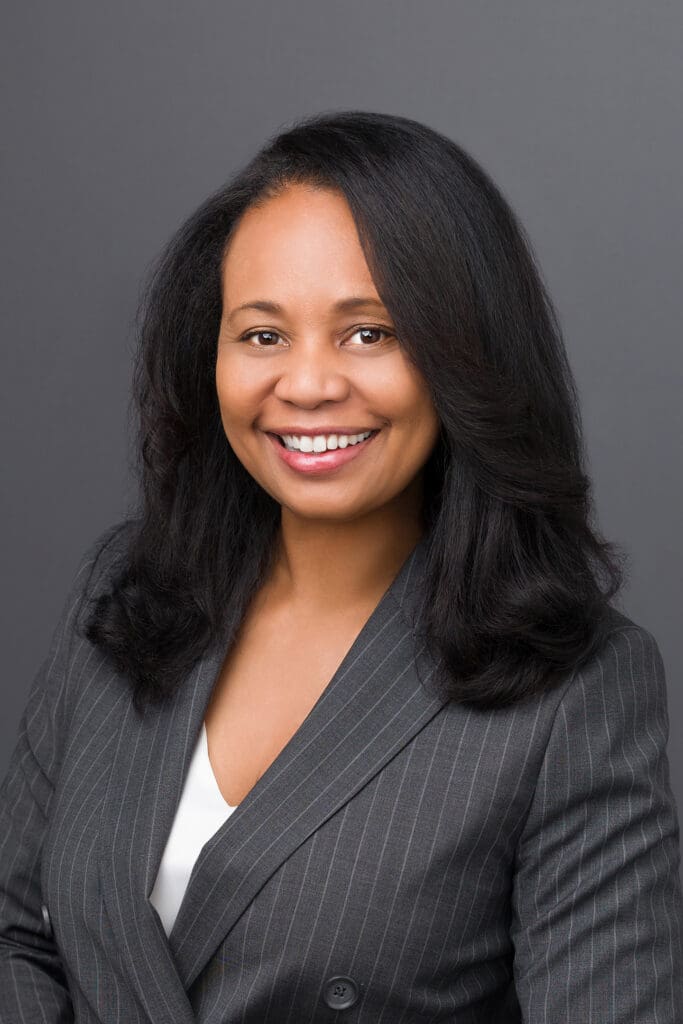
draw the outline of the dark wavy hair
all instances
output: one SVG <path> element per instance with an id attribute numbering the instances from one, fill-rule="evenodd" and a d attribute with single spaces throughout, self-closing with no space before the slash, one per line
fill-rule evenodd
<path id="1" fill-rule="evenodd" d="M 436 686 L 450 699 L 484 709 L 499 707 L 539 693 L 589 658 L 605 639 L 608 604 L 624 583 L 627 554 L 601 537 L 592 522 L 591 484 L 586 472 L 578 399 L 557 319 L 525 235 L 505 199 L 476 161 L 447 137 L 412 119 L 364 111 L 321 113 L 283 130 L 181 227 L 158 262 L 143 298 L 132 396 L 138 419 L 136 458 L 140 495 L 123 566 L 108 592 L 98 596 L 87 623 L 87 635 L 131 681 L 136 709 L 170 698 L 208 647 L 239 621 L 271 565 L 281 508 L 244 468 L 227 443 L 214 381 L 221 306 L 221 263 L 232 232 L 244 212 L 296 182 L 336 190 L 348 201 L 377 291 L 390 314 L 404 350 L 424 378 L 441 423 L 440 435 L 424 469 L 423 524 L 427 540 L 424 581 L 427 589 L 419 629 L 437 660 Z"/>

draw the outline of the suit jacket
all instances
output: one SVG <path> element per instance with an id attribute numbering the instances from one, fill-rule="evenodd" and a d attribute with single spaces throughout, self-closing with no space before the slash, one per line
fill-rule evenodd
<path id="1" fill-rule="evenodd" d="M 414 548 L 301 727 L 240 805 L 202 849 L 168 939 L 149 897 L 225 646 L 218 643 L 201 659 L 171 704 L 142 718 L 133 711 L 128 684 L 81 634 L 88 602 L 105 588 L 126 534 L 125 522 L 107 530 L 83 557 L 46 659 L 32 686 L 0 800 L 0 1022 L 96 1024 L 255 1024 L 459 1022 L 654 1022 L 672 1024 L 683 1019 L 678 827 L 668 776 L 666 690 L 661 654 L 651 634 L 614 609 L 612 631 L 599 655 L 552 691 L 511 708 L 484 713 L 436 698 L 427 685 L 434 668 L 411 627 L 420 597 L 423 540 Z"/>

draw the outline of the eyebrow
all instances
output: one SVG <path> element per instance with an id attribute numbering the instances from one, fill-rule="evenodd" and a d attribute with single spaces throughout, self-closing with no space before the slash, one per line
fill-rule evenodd
<path id="1" fill-rule="evenodd" d="M 384 310 L 385 308 L 382 302 L 373 297 L 351 296 L 350 297 L 339 300 L 332 307 L 334 312 L 350 312 L 360 308 L 371 307 Z M 255 299 L 236 307 L 229 314 L 226 320 L 231 320 L 240 310 L 254 310 L 276 315 L 285 313 L 284 308 L 277 303 L 271 301 Z"/>

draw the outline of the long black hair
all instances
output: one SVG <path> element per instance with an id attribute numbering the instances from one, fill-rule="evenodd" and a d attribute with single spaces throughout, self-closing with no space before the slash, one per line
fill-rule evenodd
<path id="1" fill-rule="evenodd" d="M 136 453 L 140 495 L 124 565 L 109 591 L 98 596 L 87 625 L 87 635 L 131 681 L 136 708 L 169 698 L 225 626 L 226 610 L 238 622 L 271 564 L 281 510 L 279 504 L 256 483 L 231 450 L 222 427 L 215 383 L 217 340 L 221 311 L 221 264 L 231 234 L 243 212 L 296 182 L 337 190 L 349 204 L 377 291 L 391 316 L 403 349 L 425 379 L 440 421 L 440 435 L 424 469 L 423 525 L 428 541 L 424 578 L 428 594 L 420 627 L 439 663 L 438 680 L 448 698 L 482 708 L 495 708 L 538 693 L 585 660 L 604 642 L 608 604 L 623 584 L 627 554 L 598 535 L 594 523 L 576 390 L 556 317 L 525 235 L 503 196 L 475 160 L 449 138 L 414 120 L 371 111 L 319 113 L 282 131 L 183 225 L 162 255 L 143 299 L 132 395 L 138 421 Z"/>

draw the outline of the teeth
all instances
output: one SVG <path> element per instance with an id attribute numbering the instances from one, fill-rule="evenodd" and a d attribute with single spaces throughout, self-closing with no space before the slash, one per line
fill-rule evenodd
<path id="1" fill-rule="evenodd" d="M 370 436 L 372 430 L 363 433 L 352 435 L 318 435 L 314 436 L 304 435 L 300 436 L 288 435 L 282 436 L 287 450 L 319 453 L 328 450 L 342 449 L 350 445 L 354 445 Z"/>

